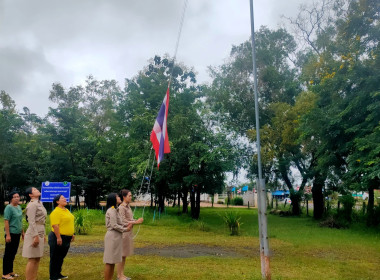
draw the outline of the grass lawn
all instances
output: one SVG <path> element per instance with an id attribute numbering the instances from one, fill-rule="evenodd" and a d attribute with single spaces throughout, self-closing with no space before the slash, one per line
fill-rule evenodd
<path id="1" fill-rule="evenodd" d="M 146 210 L 144 217 L 145 221 L 135 240 L 136 253 L 141 249 L 144 253 L 127 258 L 126 274 L 134 280 L 163 279 L 261 279 L 257 218 L 257 209 L 236 208 L 227 210 L 238 212 L 241 217 L 241 235 L 231 237 L 221 218 L 226 208 L 201 208 L 201 221 L 193 221 L 186 215 L 177 215 L 177 209 L 167 208 L 167 213 L 153 221 L 153 213 Z M 339 230 L 319 227 L 318 223 L 307 217 L 283 217 L 268 215 L 269 243 L 272 254 L 271 259 L 272 279 L 380 279 L 380 229 L 369 229 L 357 224 L 349 229 Z M 105 231 L 103 215 L 96 215 L 90 235 L 77 236 L 73 248 L 95 249 L 81 253 L 77 250 L 70 251 L 63 264 L 63 273 L 69 275 L 72 280 L 96 280 L 103 279 L 102 247 Z M 175 254 L 164 256 L 158 253 L 159 249 L 168 247 L 177 250 L 190 251 L 194 248 L 203 248 L 198 255 L 192 257 Z M 39 279 L 49 279 L 48 270 L 48 245 L 46 244 L 45 255 L 42 259 L 39 271 Z M 15 271 L 22 274 L 23 280 L 26 260 L 21 257 L 21 246 L 15 261 Z M 1 256 L 4 249 L 4 240 L 2 237 L 0 248 Z M 4 227 L 1 219 L 0 227 Z M 205 254 L 208 250 L 213 253 Z M 223 254 L 218 254 L 219 249 Z"/>

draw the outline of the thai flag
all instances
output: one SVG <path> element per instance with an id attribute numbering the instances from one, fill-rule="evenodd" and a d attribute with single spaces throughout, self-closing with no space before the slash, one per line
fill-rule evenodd
<path id="1" fill-rule="evenodd" d="M 158 169 L 160 164 L 164 157 L 164 153 L 170 153 L 170 149 L 167 128 L 167 119 L 169 103 L 169 86 L 168 88 L 165 97 L 161 106 L 157 117 L 150 136 L 150 139 L 153 145 L 153 149 L 155 150 L 157 164 Z"/>

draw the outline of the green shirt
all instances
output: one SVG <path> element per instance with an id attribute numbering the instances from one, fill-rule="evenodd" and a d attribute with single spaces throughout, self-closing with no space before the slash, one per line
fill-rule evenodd
<path id="1" fill-rule="evenodd" d="M 18 204 L 16 207 L 9 204 L 5 207 L 4 214 L 4 220 L 8 220 L 9 222 L 9 229 L 10 233 L 17 234 L 21 234 L 22 230 L 22 211 L 20 206 Z"/>

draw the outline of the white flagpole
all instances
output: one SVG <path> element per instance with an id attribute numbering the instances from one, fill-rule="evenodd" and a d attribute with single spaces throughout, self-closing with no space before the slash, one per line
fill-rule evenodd
<path id="1" fill-rule="evenodd" d="M 253 0 L 250 0 L 250 7 L 251 29 L 252 51 L 253 70 L 254 80 L 255 108 L 256 127 L 257 137 L 256 146 L 257 144 L 258 164 L 258 178 L 257 182 L 258 192 L 258 211 L 260 248 L 261 268 L 262 278 L 269 280 L 271 279 L 270 265 L 269 250 L 269 241 L 267 229 L 266 199 L 265 179 L 262 178 L 262 168 L 261 157 L 260 136 L 259 113 L 258 99 L 257 78 L 256 57 L 255 50 L 254 23 Z"/>

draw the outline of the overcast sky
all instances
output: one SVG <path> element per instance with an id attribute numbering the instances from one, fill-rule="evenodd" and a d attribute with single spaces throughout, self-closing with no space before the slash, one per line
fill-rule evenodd
<path id="1" fill-rule="evenodd" d="M 53 105 L 47 100 L 52 83 L 61 82 L 65 88 L 81 84 L 90 73 L 97 79 L 116 79 L 122 87 L 126 78 L 131 78 L 137 74 L 155 54 L 162 55 L 166 53 L 173 56 L 183 7 L 184 0 L 12 0 L 0 0 L 0 90 L 4 90 L 15 100 L 19 111 L 25 106 L 35 113 L 43 117 L 48 111 L 48 107 Z M 194 69 L 198 74 L 198 82 L 209 82 L 207 67 L 220 65 L 228 57 L 231 47 L 250 38 L 250 25 L 249 0 L 189 0 L 177 56 L 177 60 Z M 278 28 L 283 21 L 280 16 L 295 17 L 300 4 L 311 0 L 255 0 L 255 28 L 265 25 L 273 29 Z"/>

